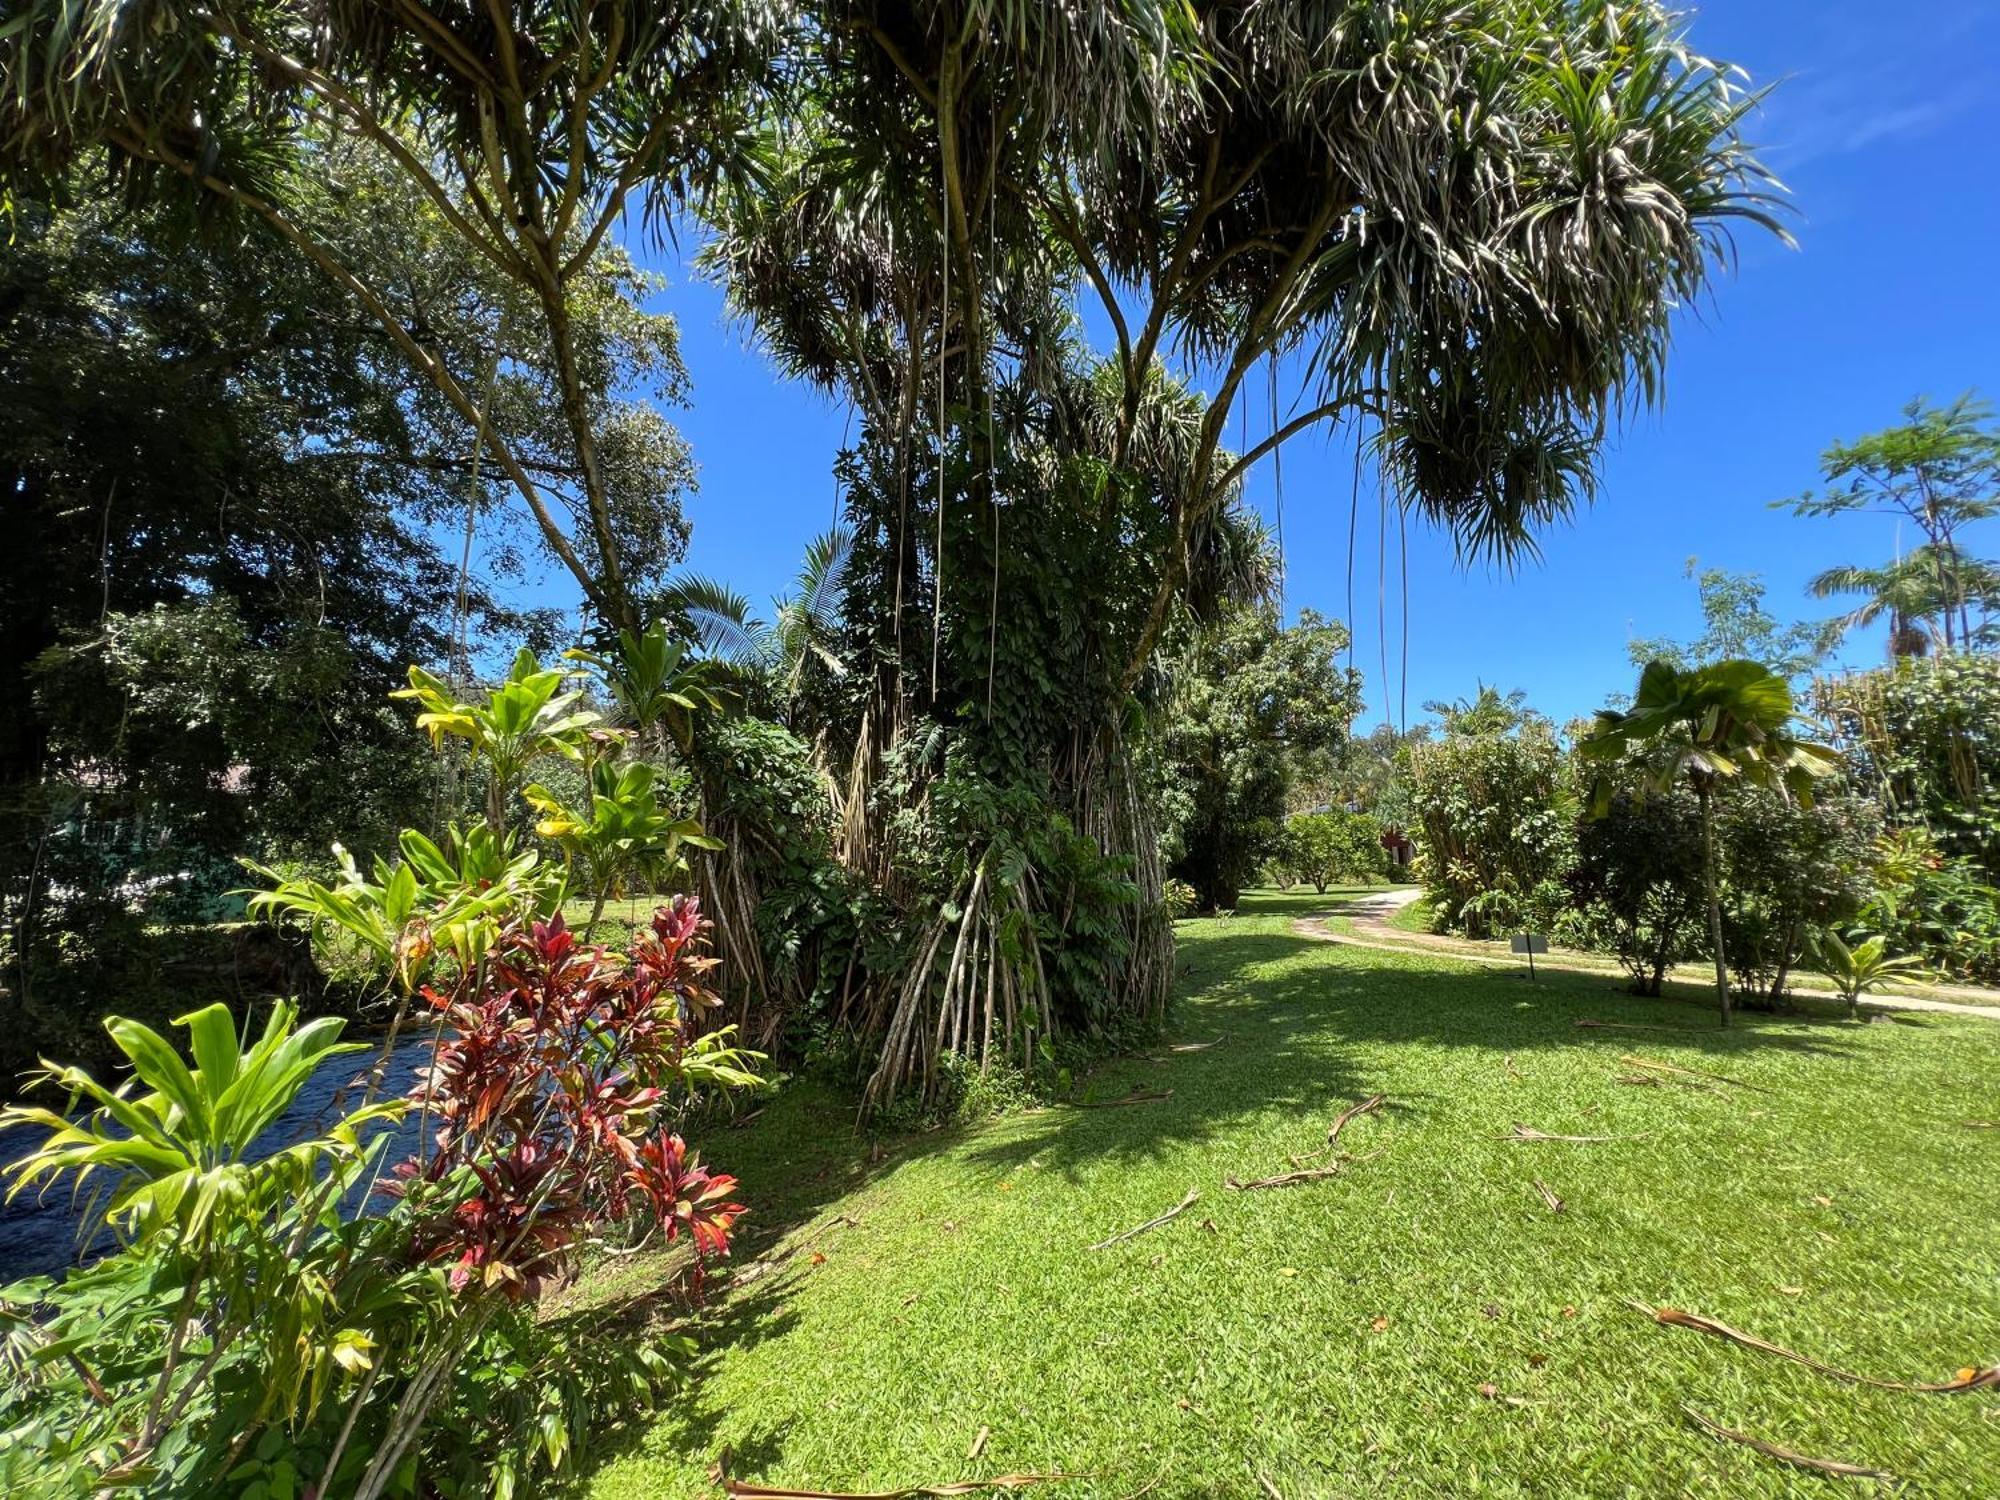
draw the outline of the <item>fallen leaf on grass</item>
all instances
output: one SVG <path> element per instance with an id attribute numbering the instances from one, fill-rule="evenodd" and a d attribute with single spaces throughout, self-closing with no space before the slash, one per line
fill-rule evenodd
<path id="1" fill-rule="evenodd" d="M 1962 1128 L 1978 1130 L 1987 1130 L 2000 1129 L 2000 1122 L 1980 1120 L 1968 1120 L 1961 1123 Z"/>
<path id="2" fill-rule="evenodd" d="M 1241 1181 L 1232 1174 L 1225 1175 L 1224 1186 L 1236 1191 L 1249 1191 L 1280 1188 L 1330 1178 L 1341 1174 L 1342 1168 L 1337 1166 L 1296 1171 L 1247 1182 Z"/>
<path id="3" fill-rule="evenodd" d="M 1385 1332 L 1391 1325 L 1391 1320 L 1384 1314 L 1373 1319 L 1370 1325 L 1372 1331 L 1376 1333 Z"/>
<path id="4" fill-rule="evenodd" d="M 1775 1289 L 1786 1296 L 1799 1296 L 1804 1294 L 1805 1289 L 1801 1286 L 1787 1285 L 1779 1285 Z"/>
<path id="5" fill-rule="evenodd" d="M 1627 1054 L 1618 1059 L 1626 1065 L 1652 1071 L 1714 1081 L 1762 1092 L 1771 1092 L 1761 1086 L 1752 1084 L 1721 1074 Z"/>
<path id="6" fill-rule="evenodd" d="M 709 1480 L 719 1486 L 725 1495 L 744 1500 L 920 1500 L 924 1497 L 947 1497 L 973 1496 L 997 1490 L 1014 1491 L 1040 1484 L 1093 1477 L 1086 1474 L 1020 1472 L 980 1479 L 956 1481 L 871 1492 L 845 1492 L 758 1485 L 729 1477 L 728 1470 L 733 1454 L 725 1447 L 709 1470 Z"/>
<path id="7" fill-rule="evenodd" d="M 966 1456 L 968 1462 L 976 1460 L 984 1450 L 991 1434 L 990 1426 L 982 1425 L 978 1430 Z"/>
<path id="8" fill-rule="evenodd" d="M 1480 1384 L 1477 1388 L 1478 1394 L 1487 1399 L 1518 1407 L 1526 1407 L 1536 1404 L 1528 1398 L 1514 1395 L 1503 1394 L 1496 1385 L 1488 1382 Z"/>
<path id="9" fill-rule="evenodd" d="M 725 1478 L 719 1481 L 725 1495 L 741 1500 L 922 1500 L 926 1497 L 949 1497 L 974 1496 L 997 1490 L 1014 1491 L 1041 1484 L 1086 1478 L 1086 1475 L 1061 1473 L 1013 1473 L 980 1480 L 969 1480 L 873 1492 L 841 1492 L 761 1486 Z"/>
<path id="10" fill-rule="evenodd" d="M 1783 1463 L 1835 1476 L 1897 1482 L 1897 1476 L 1885 1471 L 1835 1460 L 1821 1459 L 1796 1452 L 1723 1426 L 1700 1413 L 1690 1406 L 1684 1406 L 1683 1410 L 1701 1429 L 1719 1438 L 1745 1446 Z"/>
<path id="11" fill-rule="evenodd" d="M 1174 1090 L 1141 1091 L 1135 1087 L 1131 1092 L 1122 1097 L 1106 1101 L 1083 1101 L 1076 1104 L 1077 1108 L 1105 1108 L 1126 1106 L 1164 1100 L 1173 1097 Z"/>
<path id="12" fill-rule="evenodd" d="M 1296 1267 L 1287 1266 L 1279 1268 L 1279 1274 L 1284 1277 L 1296 1277 L 1299 1273 Z"/>
<path id="13" fill-rule="evenodd" d="M 1546 1184 L 1539 1179 L 1533 1179 L 1533 1185 L 1551 1212 L 1560 1213 L 1566 1209 L 1565 1201 Z"/>
<path id="14" fill-rule="evenodd" d="M 1578 1028 L 1631 1030 L 1655 1032 L 1687 1032 L 1694 1028 L 1614 1022 L 1592 1019 L 1578 1019 L 1573 1023 Z"/>
<path id="15" fill-rule="evenodd" d="M 1268 1476 L 1260 1473 L 1259 1478 L 1260 1486 L 1269 1500 L 1284 1500 L 1282 1493 Z"/>
<path id="16" fill-rule="evenodd" d="M 1509 1132 L 1497 1138 L 1518 1142 L 1544 1142 L 1599 1143 L 1621 1140 L 1640 1140 L 1643 1136 L 1587 1136 L 1546 1133 L 1517 1121 Z"/>
<path id="17" fill-rule="evenodd" d="M 1549 1356 L 1546 1352 L 1536 1351 L 1527 1355 L 1527 1362 L 1531 1368 L 1541 1368 L 1547 1364 Z"/>
<path id="18" fill-rule="evenodd" d="M 1169 1051 L 1177 1054 L 1199 1052 L 1213 1047 L 1227 1039 L 1227 1033 L 1222 1033 L 1210 1041 L 1177 1043 L 1170 1046 Z"/>
<path id="19" fill-rule="evenodd" d="M 1198 1200 L 1198 1191 L 1192 1186 L 1181 1203 L 1166 1213 L 1124 1231 L 1120 1232 L 1090 1246 L 1090 1250 L 1099 1250 L 1132 1238 L 1165 1224 L 1182 1214 Z"/>
<path id="20" fill-rule="evenodd" d="M 1670 1307 L 1653 1308 L 1634 1301 L 1630 1305 L 1664 1325 L 1686 1327 L 1777 1356 L 1845 1382 L 1889 1390 L 1925 1393 L 1954 1393 L 1986 1388 L 2000 1389 L 2000 1365 L 1982 1369 L 1964 1366 L 1947 1382 L 1915 1383 L 1884 1380 L 1847 1371 L 1701 1316 Z"/>
<path id="21" fill-rule="evenodd" d="M 1327 1145 L 1334 1144 L 1342 1131 L 1352 1120 L 1380 1109 L 1386 1102 L 1386 1094 L 1377 1093 L 1345 1109 L 1336 1117 L 1327 1134 Z"/>
<path id="22" fill-rule="evenodd" d="M 1833 1199 L 1827 1195 L 1821 1194 L 1814 1194 L 1812 1201 L 1819 1206 L 1826 1207 L 1831 1207 L 1833 1204 Z"/>
<path id="23" fill-rule="evenodd" d="M 814 1266 L 819 1266 L 825 1264 L 827 1260 L 827 1256 L 821 1252 L 815 1252 L 810 1258 L 810 1264 Z"/>

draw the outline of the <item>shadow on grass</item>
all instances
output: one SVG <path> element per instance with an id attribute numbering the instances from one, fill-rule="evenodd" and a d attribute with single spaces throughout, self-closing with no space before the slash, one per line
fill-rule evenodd
<path id="1" fill-rule="evenodd" d="M 1001 1172 L 1029 1163 L 1070 1175 L 1101 1161 L 1141 1161 L 1227 1135 L 1243 1117 L 1280 1108 L 1324 1126 L 1344 1107 L 1377 1092 L 1387 1093 L 1391 1112 L 1422 1114 L 1431 1099 L 1403 1072 L 1391 1079 L 1380 1063 L 1399 1048 L 1462 1049 L 1503 1059 L 1556 1051 L 1600 1055 L 1609 1073 L 1623 1054 L 1660 1047 L 1691 1048 L 1705 1055 L 1700 1065 L 1727 1074 L 1732 1060 L 1780 1047 L 1787 1056 L 1847 1055 L 1846 1025 L 1794 1015 L 1741 1015 L 1730 1029 L 1686 1002 L 1632 997 L 1617 977 L 1543 973 L 1538 979 L 1426 953 L 1394 954 L 1250 927 L 1238 934 L 1225 925 L 1186 942 L 1175 1030 L 1185 1043 L 1213 1045 L 1179 1054 L 1166 1049 L 1106 1064 L 1080 1089 L 1081 1105 L 1054 1106 L 973 1151 L 971 1158 Z M 1172 1095 L 1117 1107 L 1115 1100 L 1170 1090 Z"/>
<path id="2" fill-rule="evenodd" d="M 1323 942 L 1272 927 L 1269 918 L 1324 913 L 1326 896 L 1257 897 L 1251 914 L 1184 933 L 1172 1040 L 1105 1064 L 1078 1085 L 1077 1100 L 983 1124 L 871 1141 L 856 1129 L 853 1095 L 811 1078 L 789 1084 L 742 1128 L 710 1130 L 701 1137 L 705 1160 L 739 1178 L 738 1195 L 753 1211 L 739 1225 L 734 1273 L 711 1307 L 683 1325 L 701 1343 L 686 1385 L 647 1421 L 600 1444 L 585 1474 L 643 1446 L 713 1458 L 725 1410 L 705 1394 L 705 1377 L 723 1359 L 794 1328 L 792 1304 L 819 1241 L 842 1230 L 836 1217 L 808 1237 L 797 1232 L 886 1172 L 941 1151 L 963 1151 L 968 1162 L 1000 1175 L 1028 1164 L 1071 1178 L 1102 1164 L 1145 1160 L 1229 1135 L 1246 1117 L 1283 1109 L 1322 1129 L 1339 1111 L 1374 1092 L 1386 1092 L 1388 1112 L 1422 1117 L 1440 1101 L 1411 1081 L 1421 1064 L 1388 1076 L 1390 1059 L 1444 1049 L 1486 1055 L 1494 1065 L 1540 1053 L 1582 1053 L 1612 1074 L 1622 1054 L 1668 1047 L 1697 1050 L 1703 1066 L 1728 1074 L 1731 1062 L 1777 1047 L 1793 1057 L 1846 1054 L 1846 1028 L 1794 1016 L 1748 1015 L 1725 1031 L 1707 1011 L 1681 1001 L 1635 998 L 1612 976 L 1545 974 L 1538 980 L 1433 953 L 1393 953 Z M 641 1336 L 664 1325 L 644 1290 L 616 1305 L 592 1336 Z M 773 1472 L 783 1463 L 783 1431 L 773 1429 L 736 1444 L 737 1472 Z M 1583 1019 L 1661 1030 L 1579 1027 Z"/>

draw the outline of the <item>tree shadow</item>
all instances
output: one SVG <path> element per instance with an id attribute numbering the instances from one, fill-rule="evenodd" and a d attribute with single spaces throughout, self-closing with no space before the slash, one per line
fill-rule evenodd
<path id="1" fill-rule="evenodd" d="M 1050 1108 L 972 1149 L 971 1158 L 1003 1173 L 1029 1164 L 1073 1177 L 1098 1163 L 1141 1162 L 1228 1136 L 1243 1118 L 1283 1107 L 1310 1124 L 1303 1137 L 1310 1141 L 1340 1110 L 1379 1091 L 1389 1096 L 1384 1112 L 1421 1115 L 1432 1102 L 1431 1094 L 1383 1071 L 1379 1059 L 1400 1046 L 1489 1054 L 1496 1064 L 1556 1051 L 1601 1056 L 1609 1073 L 1623 1056 L 1651 1048 L 1696 1049 L 1701 1068 L 1729 1074 L 1730 1061 L 1781 1048 L 1786 1055 L 1835 1057 L 1849 1054 L 1849 1025 L 1794 1015 L 1743 1014 L 1726 1030 L 1707 1012 L 1677 998 L 1634 997 L 1612 976 L 1542 973 L 1537 979 L 1432 953 L 1395 953 L 1248 928 L 1205 937 L 1184 962 L 1176 1027 L 1181 1042 L 1105 1064 L 1082 1086 L 1078 1103 Z"/>
<path id="2" fill-rule="evenodd" d="M 1411 1082 L 1421 1068 L 1387 1069 L 1396 1052 L 1472 1054 L 1499 1069 L 1541 1054 L 1584 1054 L 1613 1076 L 1625 1054 L 1670 1048 L 1699 1054 L 1688 1062 L 1727 1075 L 1737 1061 L 1776 1049 L 1800 1057 L 1846 1055 L 1853 1028 L 1795 1016 L 1743 1015 L 1725 1031 L 1710 1012 L 1683 1000 L 1634 997 L 1612 976 L 1546 972 L 1537 980 L 1438 953 L 1384 951 L 1331 943 L 1272 927 L 1268 918 L 1326 911 L 1326 898 L 1303 892 L 1293 899 L 1259 898 L 1256 916 L 1223 923 L 1183 946 L 1171 1035 L 1146 1051 L 1107 1061 L 1078 1084 L 1075 1100 L 968 1126 L 872 1138 L 857 1128 L 854 1093 L 813 1078 L 791 1082 L 739 1129 L 709 1129 L 701 1138 L 708 1163 L 739 1178 L 736 1196 L 753 1207 L 740 1226 L 735 1269 L 711 1308 L 679 1326 L 700 1340 L 686 1383 L 657 1414 L 597 1447 L 582 1476 L 643 1447 L 713 1458 L 726 1410 L 703 1390 L 721 1360 L 796 1327 L 791 1308 L 818 1244 L 845 1222 L 838 1216 L 803 1234 L 833 1206 L 903 1165 L 946 1150 L 1000 1176 L 1028 1166 L 1069 1179 L 1226 1140 L 1247 1118 L 1281 1108 L 1299 1117 L 1302 1142 L 1315 1149 L 1338 1112 L 1380 1091 L 1385 1114 L 1419 1117 L 1457 1102 Z M 736 1442 L 734 1473 L 770 1473 L 782 1465 L 784 1432 L 778 1428 Z M 634 1300 L 634 1332 L 661 1326 Z M 1245 1162 L 1244 1175 L 1285 1166 Z M 1552 1118 L 1536 1122 L 1552 1130 L 1577 1128 Z"/>

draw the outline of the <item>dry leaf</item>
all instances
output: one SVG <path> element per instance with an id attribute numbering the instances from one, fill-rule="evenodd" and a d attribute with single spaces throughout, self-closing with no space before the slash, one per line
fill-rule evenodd
<path id="1" fill-rule="evenodd" d="M 1352 1120 L 1380 1109 L 1386 1101 L 1386 1095 L 1378 1093 L 1354 1104 L 1337 1116 L 1327 1134 L 1327 1145 L 1334 1144 L 1342 1131 Z"/>
<path id="2" fill-rule="evenodd" d="M 991 1435 L 990 1426 L 982 1425 L 978 1430 L 966 1456 L 968 1462 L 976 1460 L 984 1450 Z"/>
<path id="3" fill-rule="evenodd" d="M 1894 1483 L 1898 1477 L 1888 1472 L 1840 1461 L 1817 1458 L 1802 1454 L 1725 1427 L 1704 1416 L 1693 1408 L 1684 1406 L 1683 1410 L 1701 1428 L 1714 1436 L 1743 1445 L 1781 1462 L 1823 1473 L 1843 1477 L 1862 1478 Z"/>
<path id="4" fill-rule="evenodd" d="M 1197 1189 L 1191 1187 L 1182 1202 L 1164 1214 L 1107 1238 L 1090 1246 L 1090 1250 L 1099 1250 L 1132 1238 L 1165 1224 L 1182 1214 L 1198 1200 L 1199 1195 Z"/>
<path id="5" fill-rule="evenodd" d="M 823 1265 L 827 1260 L 827 1256 L 821 1252 L 815 1252 L 810 1258 L 810 1264 L 816 1266 Z"/>
<path id="6" fill-rule="evenodd" d="M 1565 1201 L 1546 1184 L 1539 1179 L 1533 1179 L 1533 1185 L 1551 1212 L 1560 1213 L 1564 1211 L 1566 1206 Z"/>
<path id="7" fill-rule="evenodd" d="M 1827 1195 L 1819 1194 L 1814 1194 L 1812 1201 L 1819 1206 L 1824 1207 L 1831 1207 L 1833 1204 L 1833 1199 Z"/>
<path id="8" fill-rule="evenodd" d="M 1297 1269 L 1289 1266 L 1279 1268 L 1279 1274 L 1284 1277 L 1296 1277 L 1299 1273 Z"/>
<path id="9" fill-rule="evenodd" d="M 1636 1302 L 1629 1304 L 1662 1324 L 1690 1328 L 1797 1363 L 1836 1379 L 1880 1389 L 1924 1393 L 1953 1393 L 1989 1388 L 2000 1389 L 2000 1364 L 1984 1369 L 1969 1366 L 1960 1368 L 1951 1380 L 1932 1383 L 1913 1383 L 1883 1380 L 1846 1371 L 1707 1318 L 1670 1307 L 1651 1308 Z"/>
<path id="10" fill-rule="evenodd" d="M 1386 1331 L 1390 1326 L 1390 1319 L 1385 1315 L 1374 1318 L 1370 1324 L 1371 1330 L 1378 1334 Z"/>
<path id="11" fill-rule="evenodd" d="M 1789 1296 L 1799 1296 L 1804 1294 L 1805 1289 L 1801 1286 L 1787 1285 L 1779 1285 L 1776 1289 L 1782 1294 Z"/>
<path id="12" fill-rule="evenodd" d="M 1520 1142 L 1546 1142 L 1599 1143 L 1620 1140 L 1638 1140 L 1644 1136 L 1587 1136 L 1546 1133 L 1517 1121 L 1509 1132 L 1498 1139 Z"/>

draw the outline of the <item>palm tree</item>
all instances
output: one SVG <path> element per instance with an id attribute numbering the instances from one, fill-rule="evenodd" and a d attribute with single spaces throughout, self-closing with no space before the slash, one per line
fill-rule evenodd
<path id="1" fill-rule="evenodd" d="M 848 667 L 835 648 L 840 622 L 840 609 L 853 554 L 854 535 L 847 527 L 838 525 L 810 540 L 791 593 L 773 599 L 774 620 L 768 623 L 753 616 L 748 599 L 736 590 L 704 575 L 688 575 L 670 584 L 658 600 L 664 608 L 685 615 L 703 652 L 744 672 L 767 673 L 780 685 L 787 702 L 797 695 L 808 660 L 817 659 L 834 677 L 844 676 Z"/>
<path id="2" fill-rule="evenodd" d="M 1758 662 L 1738 659 L 1682 670 L 1656 660 L 1643 670 L 1631 708 L 1600 710 L 1595 729 L 1578 747 L 1586 758 L 1607 764 L 1593 790 L 1592 816 L 1604 816 L 1615 790 L 1609 768 L 1623 762 L 1643 774 L 1642 790 L 1665 790 L 1685 775 L 1698 798 L 1702 831 L 1704 887 L 1722 1025 L 1730 1024 L 1731 1004 L 1718 889 L 1714 831 L 1714 796 L 1722 781 L 1738 781 L 1811 803 L 1813 780 L 1838 764 L 1834 751 L 1791 735 L 1794 701 L 1786 679 Z"/>
<path id="3" fill-rule="evenodd" d="M 1860 595 L 1862 602 L 1836 622 L 1843 632 L 1867 627 L 1886 617 L 1890 632 L 1889 649 L 1892 656 L 1924 655 L 1934 643 L 1949 651 L 1954 645 L 1969 648 L 1983 635 L 1983 622 L 2000 604 L 2000 566 L 1964 556 L 1954 544 L 1925 545 L 1892 563 L 1874 568 L 1847 564 L 1824 570 L 1807 584 L 1813 598 Z M 1983 621 L 1979 631 L 1972 627 L 1970 610 L 1977 608 Z"/>

